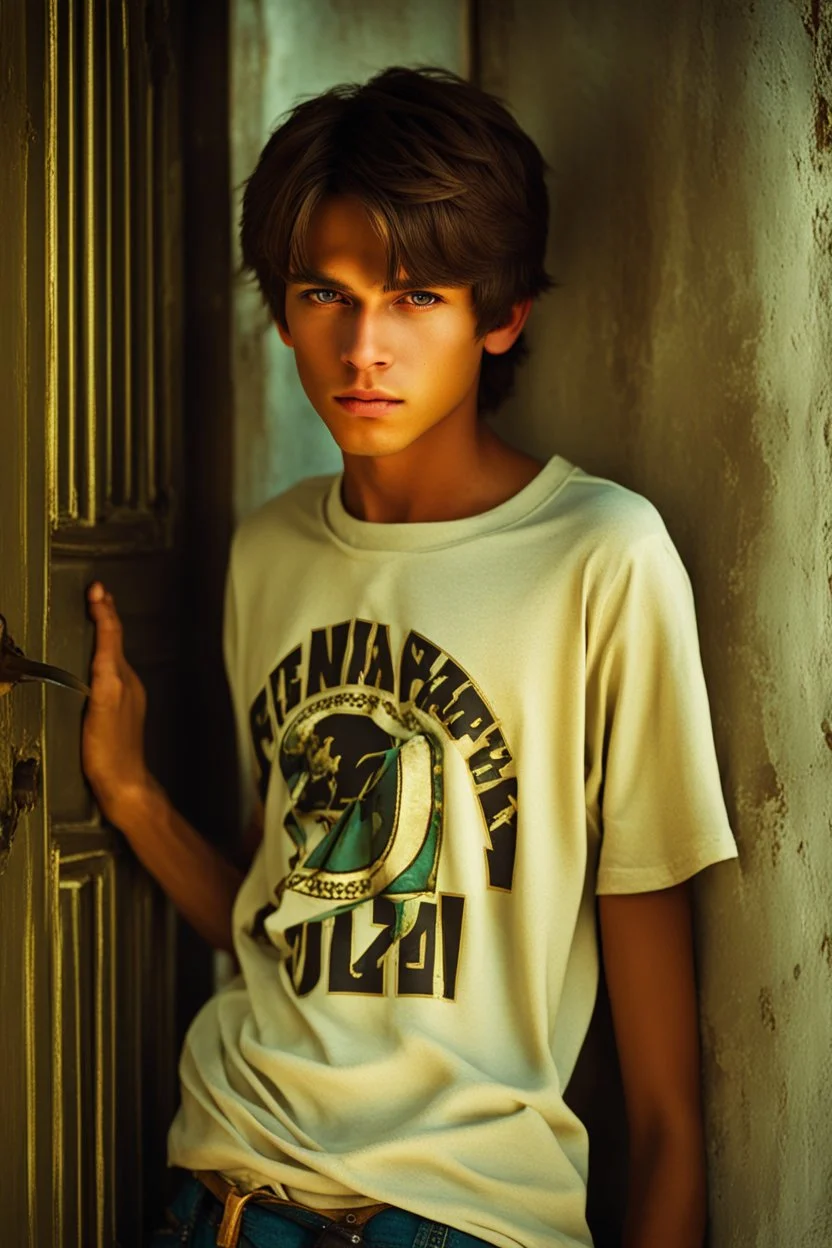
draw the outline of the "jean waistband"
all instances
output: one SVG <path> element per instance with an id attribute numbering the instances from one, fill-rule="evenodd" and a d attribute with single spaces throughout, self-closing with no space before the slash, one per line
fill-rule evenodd
<path id="1" fill-rule="evenodd" d="M 194 1177 L 206 1187 L 223 1206 L 223 1216 L 217 1234 L 217 1248 L 237 1248 L 245 1206 L 250 1204 L 268 1208 L 304 1226 L 322 1229 L 333 1223 L 344 1230 L 345 1242 L 356 1244 L 361 1242 L 360 1228 L 372 1217 L 391 1206 L 386 1203 L 377 1203 L 362 1207 L 319 1210 L 279 1197 L 267 1188 L 258 1188 L 245 1193 L 216 1171 L 193 1171 Z"/>
<path id="2" fill-rule="evenodd" d="M 327 1212 L 290 1204 L 255 1204 L 252 1199 L 239 1204 L 239 1198 L 249 1195 L 233 1188 L 238 1197 L 238 1217 L 226 1219 L 229 1208 L 228 1199 L 224 1204 L 196 1174 L 204 1172 L 193 1172 L 192 1177 L 186 1181 L 175 1202 L 178 1220 L 193 1224 L 202 1213 L 217 1230 L 216 1244 L 223 1248 L 236 1248 L 242 1233 L 254 1248 L 313 1248 L 325 1229 L 331 1228 L 331 1243 L 351 1248 L 352 1244 L 366 1248 L 494 1248 L 488 1241 L 395 1206 L 385 1205 Z M 224 1222 L 232 1237 L 221 1238 L 219 1232 Z M 330 1216 L 336 1211 L 341 1215 L 338 1221 Z"/>

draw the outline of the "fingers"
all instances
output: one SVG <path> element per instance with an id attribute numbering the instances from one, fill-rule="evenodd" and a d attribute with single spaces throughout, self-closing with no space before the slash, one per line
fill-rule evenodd
<path id="1" fill-rule="evenodd" d="M 88 588 L 87 595 L 90 615 L 96 626 L 96 658 L 118 660 L 122 653 L 122 625 L 116 610 L 113 597 L 100 582 L 95 582 Z"/>
<path id="2" fill-rule="evenodd" d="M 114 599 L 112 594 L 108 592 L 100 581 L 95 581 L 87 588 L 87 598 L 91 609 L 97 606 L 103 606 L 112 608 L 113 612 L 115 608 Z"/>

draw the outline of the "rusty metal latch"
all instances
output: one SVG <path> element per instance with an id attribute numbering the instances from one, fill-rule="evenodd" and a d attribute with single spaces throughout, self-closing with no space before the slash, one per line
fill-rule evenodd
<path id="1" fill-rule="evenodd" d="M 5 617 L 0 613 L 0 696 L 8 694 L 17 683 L 25 681 L 43 681 L 90 695 L 91 689 L 74 675 L 58 667 L 28 659 L 9 633 Z M 40 758 L 31 756 L 22 756 L 15 759 L 13 768 L 11 802 L 7 809 L 0 809 L 0 875 L 5 870 L 20 814 L 31 810 L 37 805 Z"/>
<path id="2" fill-rule="evenodd" d="M 15 643 L 8 631 L 5 617 L 0 613 L 0 696 L 7 694 L 16 683 L 23 681 L 42 681 L 77 691 L 89 696 L 91 692 L 90 687 L 69 672 L 55 666 L 26 658 L 23 652 Z"/>
<path id="3" fill-rule="evenodd" d="M 11 849 L 20 813 L 30 812 L 37 805 L 40 761 L 37 757 L 18 758 L 14 763 L 12 783 L 12 799 L 10 808 L 0 812 L 0 876 L 4 872 Z"/>

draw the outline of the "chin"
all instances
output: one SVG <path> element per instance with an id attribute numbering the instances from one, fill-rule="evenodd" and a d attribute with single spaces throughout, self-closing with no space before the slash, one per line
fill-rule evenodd
<path id="1" fill-rule="evenodd" d="M 328 424 L 329 431 L 342 453 L 355 456 L 385 456 L 405 450 L 420 436 L 420 431 L 413 432 L 391 426 L 392 422 L 376 419 L 353 423 L 347 426 L 341 422 Z"/>

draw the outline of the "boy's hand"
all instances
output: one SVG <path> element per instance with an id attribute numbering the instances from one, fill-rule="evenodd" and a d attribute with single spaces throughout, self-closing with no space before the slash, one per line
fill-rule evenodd
<path id="1" fill-rule="evenodd" d="M 89 613 L 96 626 L 95 648 L 91 665 L 91 691 L 84 717 L 82 735 L 82 766 L 102 813 L 112 822 L 118 824 L 117 812 L 154 784 L 146 766 L 144 755 L 144 723 L 146 707 L 146 692 L 140 679 L 124 657 L 122 645 L 122 626 L 112 597 L 99 582 L 94 582 L 87 590 Z"/>

